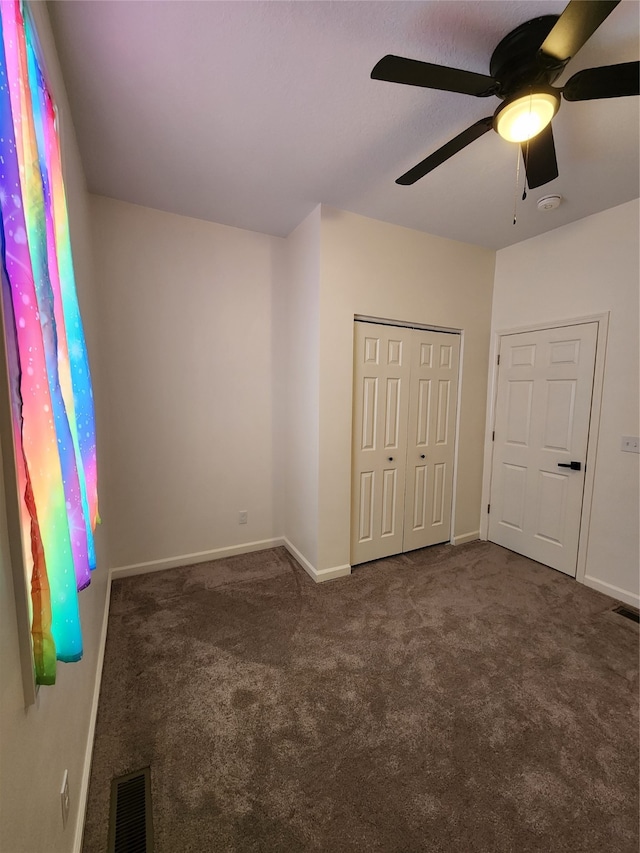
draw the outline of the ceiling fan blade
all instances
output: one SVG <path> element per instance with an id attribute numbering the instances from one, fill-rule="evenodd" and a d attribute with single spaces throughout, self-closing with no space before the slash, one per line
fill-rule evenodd
<path id="1" fill-rule="evenodd" d="M 577 101 L 640 95 L 640 62 L 633 61 L 625 63 L 588 69 L 578 72 L 571 77 L 563 89 L 563 97 L 569 101 Z"/>
<path id="2" fill-rule="evenodd" d="M 573 57 L 593 34 L 618 4 L 621 0 L 571 0 L 545 39 L 540 49 L 542 55 L 563 64 Z"/>
<path id="3" fill-rule="evenodd" d="M 387 55 L 376 64 L 371 73 L 371 78 L 391 82 L 466 94 L 480 97 L 494 94 L 497 84 L 493 77 L 477 73 L 405 58 L 393 55 Z"/>
<path id="4" fill-rule="evenodd" d="M 533 189 L 543 185 L 557 178 L 559 174 L 551 125 L 550 123 L 544 130 L 527 142 L 521 143 L 521 148 L 524 160 L 528 187 Z"/>
<path id="5" fill-rule="evenodd" d="M 493 117 L 489 116 L 480 120 L 458 135 L 396 180 L 399 185 L 411 185 L 488 131 L 492 128 Z"/>

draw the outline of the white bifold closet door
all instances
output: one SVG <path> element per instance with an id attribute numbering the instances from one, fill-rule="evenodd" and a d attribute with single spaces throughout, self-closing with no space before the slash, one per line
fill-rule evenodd
<path id="1" fill-rule="evenodd" d="M 356 321 L 354 356 L 354 404 L 352 462 L 352 514 L 351 565 L 447 541 L 451 538 L 451 521 L 454 448 L 460 335 Z"/>

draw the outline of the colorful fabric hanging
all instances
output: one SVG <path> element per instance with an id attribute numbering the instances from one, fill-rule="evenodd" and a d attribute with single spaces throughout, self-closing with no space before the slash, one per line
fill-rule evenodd
<path id="1" fill-rule="evenodd" d="M 56 661 L 78 661 L 82 656 L 82 640 L 77 592 L 87 586 L 96 563 L 93 533 L 98 522 L 95 423 L 90 372 L 75 285 L 56 113 L 38 58 L 34 26 L 19 0 L 0 0 L 0 184 L 2 292 L 14 435 L 25 555 L 29 568 L 33 649 L 37 684 L 55 683 Z"/>

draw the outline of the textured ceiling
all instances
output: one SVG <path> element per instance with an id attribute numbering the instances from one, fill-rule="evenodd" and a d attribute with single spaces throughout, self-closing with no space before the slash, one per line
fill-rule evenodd
<path id="1" fill-rule="evenodd" d="M 475 121 L 493 112 L 499 101 L 370 80 L 371 68 L 387 52 L 488 74 L 490 54 L 501 38 L 520 23 L 543 14 L 559 14 L 567 3 L 544 0 L 429 2 L 278 2 L 193 2 L 185 0 L 158 2 L 73 1 L 48 3 L 90 191 L 137 204 L 285 237 L 319 203 L 490 248 L 500 248 L 639 196 L 639 97 L 562 104 L 553 124 L 560 178 L 530 193 L 523 203 L 516 188 L 517 148 L 491 131 L 411 187 L 396 186 L 394 179 Z M 570 64 L 557 86 L 581 68 L 639 59 L 639 3 L 623 0 Z M 566 199 L 558 210 L 541 214 L 536 207 L 537 198 L 555 192 Z M 512 225 L 516 197 L 518 222 Z"/>

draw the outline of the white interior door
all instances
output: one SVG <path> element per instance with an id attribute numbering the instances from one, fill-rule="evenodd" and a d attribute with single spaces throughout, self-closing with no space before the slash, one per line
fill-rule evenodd
<path id="1" fill-rule="evenodd" d="M 351 563 L 356 564 L 450 540 L 455 426 L 460 336 L 378 324 L 355 322 L 354 391 Z"/>
<path id="2" fill-rule="evenodd" d="M 597 322 L 502 336 L 500 346 L 488 539 L 572 576 L 576 574 L 577 556 L 597 338 Z"/>
<path id="3" fill-rule="evenodd" d="M 413 330 L 407 446 L 406 493 L 403 552 L 450 540 L 451 532 L 454 450 L 460 339 L 459 335 L 429 331 Z"/>

